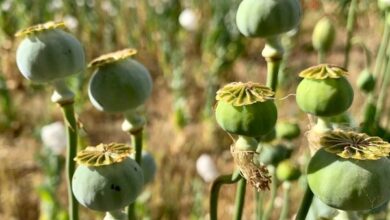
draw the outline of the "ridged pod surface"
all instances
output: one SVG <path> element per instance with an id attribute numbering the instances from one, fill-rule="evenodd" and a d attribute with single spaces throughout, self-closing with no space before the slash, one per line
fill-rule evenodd
<path id="1" fill-rule="evenodd" d="M 149 71 L 139 62 L 129 57 L 135 53 L 134 50 L 129 49 L 105 55 L 91 62 L 90 66 L 97 68 L 90 80 L 88 94 L 93 105 L 99 110 L 109 112 L 124 112 L 138 107 L 143 104 L 150 95 L 152 90 L 152 80 Z"/>
<path id="2" fill-rule="evenodd" d="M 301 72 L 300 76 L 304 78 L 299 84 L 296 91 L 296 100 L 299 107 L 302 111 L 318 116 L 324 117 L 337 115 L 347 110 L 352 103 L 354 95 L 353 90 L 350 84 L 344 76 L 348 73 L 342 68 L 325 64 L 309 68 Z"/>
<path id="3" fill-rule="evenodd" d="M 376 137 L 370 137 L 366 135 L 352 132 L 334 131 L 325 135 L 321 139 L 322 147 L 313 157 L 309 163 L 307 174 L 308 183 L 315 196 L 326 204 L 332 207 L 343 210 L 365 210 L 372 209 L 381 205 L 390 199 L 390 190 L 389 186 L 390 170 L 390 160 L 384 155 L 388 155 L 390 148 L 389 144 Z"/>
<path id="4" fill-rule="evenodd" d="M 243 0 L 240 4 L 236 16 L 236 21 L 239 31 L 244 35 L 248 37 L 269 37 L 283 33 L 293 29 L 299 24 L 301 17 L 301 7 L 298 0 Z"/>
<path id="5" fill-rule="evenodd" d="M 227 85 L 217 92 L 217 97 L 218 103 L 215 111 L 217 123 L 226 131 L 233 134 L 249 136 L 250 137 L 257 137 L 269 133 L 275 125 L 277 118 L 277 110 L 272 98 L 273 92 L 269 88 L 258 84 L 249 82 L 250 83 L 232 83 Z"/>
<path id="6" fill-rule="evenodd" d="M 98 145 L 97 149 L 89 148 L 89 151 L 83 151 L 78 154 L 77 160 L 80 164 L 77 168 L 73 176 L 72 187 L 74 195 L 80 204 L 90 209 L 107 212 L 120 209 L 132 203 L 142 191 L 144 182 L 142 169 L 134 160 L 129 157 L 128 147 L 124 145 L 112 144 L 110 145 Z"/>
<path id="7" fill-rule="evenodd" d="M 24 37 L 17 49 L 16 56 L 17 65 L 23 76 L 32 81 L 38 83 L 46 83 L 61 79 L 71 75 L 79 73 L 85 69 L 85 57 L 83 48 L 79 41 L 70 34 L 64 31 L 65 26 L 61 23 L 48 22 L 48 23 L 34 26 L 21 31 L 17 33 L 17 36 L 22 36 Z"/>

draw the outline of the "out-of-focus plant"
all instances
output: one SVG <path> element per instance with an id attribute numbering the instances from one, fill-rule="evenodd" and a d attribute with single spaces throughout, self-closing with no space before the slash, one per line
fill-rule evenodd
<path id="1" fill-rule="evenodd" d="M 135 150 L 135 160 L 141 167 L 142 163 L 142 151 L 143 129 L 146 122 L 145 118 L 141 113 L 141 107 L 151 94 L 152 90 L 152 80 L 149 71 L 140 62 L 130 58 L 138 52 L 133 49 L 126 49 L 103 55 L 93 60 L 89 66 L 94 69 L 94 73 L 90 80 L 88 93 L 92 103 L 98 110 L 113 113 L 120 113 L 124 114 L 125 119 L 122 125 L 122 130 L 126 132 L 130 133 Z M 134 204 L 132 200 L 128 210 L 128 219 L 135 219 Z"/>
<path id="2" fill-rule="evenodd" d="M 75 117 L 73 104 L 74 102 L 74 93 L 68 88 L 65 79 L 70 76 L 82 72 L 85 68 L 85 56 L 83 48 L 79 41 L 74 37 L 65 31 L 66 27 L 64 23 L 60 22 L 50 22 L 33 26 L 20 31 L 15 35 L 23 38 L 17 49 L 16 56 L 17 66 L 24 77 L 35 83 L 45 83 L 54 86 L 54 92 L 51 98 L 52 102 L 56 103 L 61 107 L 67 127 L 67 135 L 68 141 L 66 161 L 66 168 L 68 188 L 69 214 L 71 220 L 78 220 L 78 206 L 71 189 L 71 182 L 75 167 L 74 158 L 77 151 L 77 125 Z"/>
<path id="3" fill-rule="evenodd" d="M 79 152 L 75 159 L 79 164 L 73 176 L 72 187 L 74 194 L 80 204 L 90 209 L 99 211 L 106 212 L 105 220 L 111 219 L 126 220 L 128 216 L 121 210 L 135 201 L 138 196 L 142 191 L 144 184 L 144 178 L 142 169 L 137 162 L 129 157 L 132 150 L 129 146 L 122 144 L 112 143 L 110 144 L 101 144 L 95 147 L 88 147 L 84 150 Z"/>
<path id="4" fill-rule="evenodd" d="M 63 169 L 64 161 L 62 154 L 66 147 L 66 131 L 62 122 L 56 122 L 42 127 L 41 132 L 41 138 L 43 143 L 43 147 L 37 158 L 37 162 L 43 171 L 44 177 L 44 182 L 38 187 L 38 194 L 41 199 L 41 207 L 40 220 L 48 220 L 55 219 L 64 220 L 68 218 L 67 213 L 60 206 L 57 194 L 57 190 L 61 181 L 61 174 Z"/>
<path id="5" fill-rule="evenodd" d="M 204 181 L 208 183 L 213 181 L 218 177 L 219 173 L 217 169 L 214 161 L 209 154 L 203 154 L 201 155 L 200 155 L 196 162 L 196 169 L 199 175 Z"/>
<path id="6" fill-rule="evenodd" d="M 324 62 L 326 53 L 328 53 L 332 46 L 336 35 L 335 29 L 332 22 L 329 18 L 325 17 L 324 17 L 317 22 L 314 28 L 312 36 L 312 42 L 313 46 L 318 53 L 318 63 L 320 64 Z"/>

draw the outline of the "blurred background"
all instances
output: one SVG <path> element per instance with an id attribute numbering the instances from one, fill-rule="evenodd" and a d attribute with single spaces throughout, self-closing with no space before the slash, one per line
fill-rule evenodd
<path id="1" fill-rule="evenodd" d="M 213 109 L 215 102 L 215 93 L 222 85 L 235 81 L 253 81 L 265 84 L 266 63 L 261 54 L 265 40 L 244 38 L 238 31 L 235 22 L 235 14 L 240 0 L 77 0 L 73 1 L 57 0 L 0 0 L 0 111 L 0 219 L 15 220 L 45 219 L 44 214 L 50 208 L 59 213 L 66 211 L 66 189 L 63 171 L 64 153 L 62 147 L 52 148 L 44 143 L 43 126 L 62 120 L 60 109 L 50 101 L 52 88 L 41 85 L 32 84 L 22 77 L 15 63 L 15 52 L 20 39 L 13 36 L 19 29 L 48 21 L 64 21 L 72 34 L 80 40 L 84 47 L 88 61 L 102 54 L 130 47 L 138 50 L 136 58 L 149 69 L 154 82 L 153 93 L 145 106 L 146 123 L 144 139 L 146 150 L 153 155 L 157 164 L 157 172 L 153 182 L 146 187 L 137 204 L 137 212 L 140 219 L 206 219 L 208 215 L 208 203 L 211 180 L 218 174 L 229 174 L 235 169 L 229 147 L 233 140 L 215 124 Z M 335 41 L 325 62 L 343 66 L 347 18 L 350 0 L 302 0 L 303 15 L 301 26 L 283 36 L 283 44 L 286 51 L 280 76 L 276 102 L 279 110 L 279 121 L 297 122 L 302 132 L 300 137 L 287 143 L 293 151 L 292 156 L 304 173 L 307 152 L 305 132 L 310 127 L 308 117 L 297 108 L 294 95 L 299 79 L 298 72 L 317 63 L 317 55 L 311 43 L 312 32 L 316 22 L 326 15 L 330 18 L 336 29 Z M 77 95 L 76 111 L 81 129 L 80 147 L 94 146 L 100 143 L 120 142 L 130 143 L 129 135 L 121 131 L 122 115 L 108 114 L 98 111 L 90 104 L 86 90 L 92 72 L 88 69 L 81 75 L 68 80 Z M 354 40 L 363 44 L 374 60 L 383 34 L 384 20 L 375 0 L 360 0 L 357 6 Z M 354 86 L 359 73 L 365 69 L 372 69 L 373 65 L 365 62 L 366 58 L 363 48 L 357 44 L 352 46 L 348 79 L 355 88 L 355 99 L 350 112 L 357 125 L 361 119 L 362 107 L 366 96 Z M 220 194 L 219 211 L 220 219 L 230 218 L 233 212 L 235 185 L 223 186 Z M 299 181 L 292 184 L 291 197 L 292 203 L 288 216 L 292 218 L 302 197 L 304 183 Z M 254 219 L 254 190 L 248 185 L 243 219 Z M 81 207 L 81 219 L 102 219 L 102 214 Z M 280 189 L 276 197 L 274 213 L 270 219 L 277 219 L 281 208 L 282 194 Z M 389 126 L 389 110 L 381 120 L 384 126 Z M 265 199 L 270 196 L 270 192 L 264 192 Z"/>

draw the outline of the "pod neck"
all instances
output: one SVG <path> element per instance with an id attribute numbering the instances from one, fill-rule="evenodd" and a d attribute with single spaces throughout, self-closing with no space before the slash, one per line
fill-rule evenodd
<path id="1" fill-rule="evenodd" d="M 234 145 L 235 145 L 235 150 L 242 151 L 256 151 L 258 146 L 258 143 L 256 139 L 255 138 L 241 135 L 240 134 L 237 140 Z"/>
<path id="2" fill-rule="evenodd" d="M 142 129 L 146 123 L 146 121 L 145 117 L 141 114 L 139 110 L 135 109 L 137 110 L 132 109 L 125 112 L 124 115 L 125 118 L 123 123 L 122 124 L 122 130 L 126 132 L 135 133 L 136 133 Z"/>
<path id="3" fill-rule="evenodd" d="M 69 88 L 65 81 L 63 80 L 58 80 L 51 83 L 54 88 L 54 91 L 51 97 L 51 101 L 55 103 L 57 103 L 61 105 L 71 104 L 74 103 L 75 95 Z"/>

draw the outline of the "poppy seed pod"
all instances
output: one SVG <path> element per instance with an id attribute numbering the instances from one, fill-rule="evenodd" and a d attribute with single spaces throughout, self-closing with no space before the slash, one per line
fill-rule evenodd
<path id="1" fill-rule="evenodd" d="M 90 80 L 88 94 L 93 105 L 99 110 L 109 112 L 125 112 L 136 108 L 143 104 L 150 95 L 152 90 L 152 80 L 149 71 L 139 62 L 129 58 L 137 52 L 132 49 L 127 49 L 116 52 L 107 54 L 100 57 L 91 62 L 89 66 L 96 69 Z"/>
<path id="2" fill-rule="evenodd" d="M 83 151 L 79 152 L 75 159 L 79 164 L 73 176 L 72 185 L 73 193 L 80 204 L 90 209 L 107 212 L 120 209 L 135 201 L 137 197 L 141 192 L 143 188 L 144 180 L 142 169 L 134 160 L 130 158 L 131 148 L 122 144 L 109 144 L 107 145 L 101 144 L 95 147 L 88 147 Z"/>
<path id="3" fill-rule="evenodd" d="M 326 52 L 330 50 L 333 44 L 335 37 L 336 32 L 331 20 L 329 18 L 325 17 L 318 21 L 314 28 L 312 38 L 312 42 L 313 46 L 317 51 Z"/>
<path id="4" fill-rule="evenodd" d="M 68 33 L 64 31 L 65 27 L 64 23 L 47 22 L 47 23 L 38 25 L 22 30 L 15 35 L 25 37 L 17 48 L 16 57 L 17 66 L 24 77 L 34 82 L 41 83 L 46 83 L 62 79 L 71 75 L 79 73 L 85 69 L 85 56 L 82 46 L 78 40 Z"/>
<path id="5" fill-rule="evenodd" d="M 340 114 L 348 109 L 352 103 L 354 95 L 352 87 L 344 76 L 348 74 L 347 71 L 342 68 L 326 64 L 322 64 L 317 66 L 311 67 L 303 71 L 298 75 L 304 79 L 299 84 L 296 91 L 296 101 L 300 109 L 303 111 L 317 116 L 324 117 L 332 116 Z"/>
<path id="6" fill-rule="evenodd" d="M 249 83 L 234 82 L 225 86 L 217 92 L 217 96 L 216 98 L 218 102 L 215 112 L 217 122 L 221 128 L 230 133 L 252 137 L 257 137 L 269 133 L 275 125 L 277 118 L 277 109 L 272 99 L 274 94 L 270 88 L 261 85 L 257 83 L 247 82 Z"/>
<path id="7" fill-rule="evenodd" d="M 364 93 L 368 93 L 374 90 L 376 82 L 376 80 L 373 74 L 367 69 L 365 69 L 360 73 L 358 78 L 357 80 L 357 84 L 358 88 L 364 92 Z"/>
<path id="8" fill-rule="evenodd" d="M 237 27 L 242 34 L 248 37 L 262 37 L 266 38 L 286 32 L 298 26 L 301 18 L 301 8 L 299 0 L 243 0 L 240 4 L 237 11 L 236 18 Z"/>
<path id="9" fill-rule="evenodd" d="M 390 190 L 389 186 L 390 170 L 390 161 L 387 157 L 390 152 L 390 144 L 377 137 L 371 137 L 363 133 L 349 132 L 338 130 L 327 132 L 321 137 L 320 142 L 322 148 L 318 150 L 309 163 L 307 173 L 308 184 L 314 195 L 326 204 L 332 207 L 343 210 L 366 210 L 375 208 L 381 205 L 390 199 Z"/>

